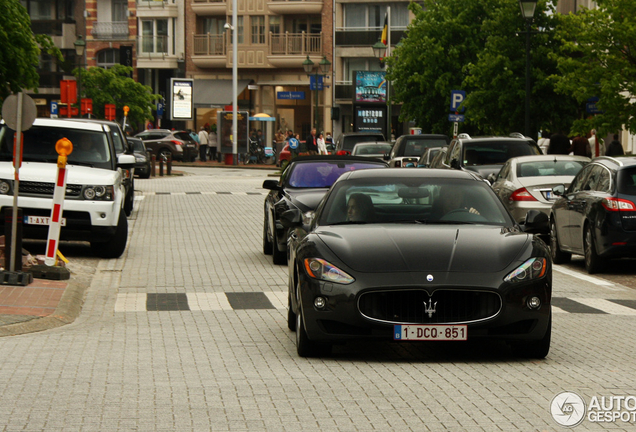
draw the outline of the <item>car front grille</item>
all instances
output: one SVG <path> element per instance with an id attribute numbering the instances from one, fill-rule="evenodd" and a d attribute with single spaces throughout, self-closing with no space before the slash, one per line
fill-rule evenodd
<path id="1" fill-rule="evenodd" d="M 496 316 L 501 308 L 501 297 L 497 294 L 492 292 L 473 290 L 454 290 L 442 289 L 434 291 L 430 297 L 426 290 L 409 290 L 373 291 L 362 294 L 359 299 L 358 306 L 360 313 L 368 318 L 379 321 L 398 324 L 437 324 L 466 323 L 480 321 Z"/>
<path id="2" fill-rule="evenodd" d="M 26 181 L 20 181 L 19 188 L 20 195 L 29 196 L 48 196 L 52 197 L 54 193 L 55 184 L 53 183 L 36 182 Z M 76 185 L 66 184 L 66 198 L 79 197 L 81 193 L 82 187 L 81 185 Z"/>

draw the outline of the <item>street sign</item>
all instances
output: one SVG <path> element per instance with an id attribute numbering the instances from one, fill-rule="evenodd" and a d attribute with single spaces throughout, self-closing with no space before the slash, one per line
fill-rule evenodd
<path id="1" fill-rule="evenodd" d="M 63 104 L 73 104 L 77 102 L 77 82 L 74 80 L 60 80 L 60 99 Z"/>
<path id="2" fill-rule="evenodd" d="M 451 90 L 451 96 L 450 111 L 457 113 L 464 112 L 465 108 L 460 106 L 466 98 L 466 94 L 465 91 L 459 90 Z"/>
<path id="3" fill-rule="evenodd" d="M 157 106 L 156 113 L 158 118 L 162 118 L 164 114 L 164 111 L 165 105 L 164 101 L 159 101 L 161 102 L 157 102 Z"/>
<path id="4" fill-rule="evenodd" d="M 284 100 L 304 100 L 305 98 L 305 92 L 299 91 L 286 91 L 282 92 L 277 92 L 277 99 Z"/>
<path id="5" fill-rule="evenodd" d="M 449 114 L 449 121 L 454 122 L 464 122 L 465 118 L 464 119 L 464 115 L 454 114 Z"/>
<path id="6" fill-rule="evenodd" d="M 310 90 L 316 90 L 320 91 L 323 90 L 323 76 L 321 75 L 310 75 Z"/>
<path id="7" fill-rule="evenodd" d="M 9 128 L 18 132 L 18 126 L 20 126 L 20 131 L 25 131 L 31 128 L 35 119 L 37 116 L 37 108 L 32 98 L 22 92 L 21 94 L 8 96 L 5 100 L 2 107 L 2 117 Z M 19 104 L 19 97 L 23 99 Z M 17 125 L 19 121 L 21 125 Z"/>
<path id="8" fill-rule="evenodd" d="M 57 118 L 59 114 L 58 107 L 58 102 L 56 101 L 51 101 L 50 104 L 50 110 L 51 118 Z"/>
<path id="9" fill-rule="evenodd" d="M 111 121 L 115 119 L 116 115 L 116 106 L 113 104 L 105 104 L 104 110 L 104 114 L 106 118 L 106 119 Z"/>
<path id="10" fill-rule="evenodd" d="M 289 145 L 290 149 L 294 150 L 298 149 L 299 145 L 299 141 L 295 138 L 290 138 L 289 141 Z"/>

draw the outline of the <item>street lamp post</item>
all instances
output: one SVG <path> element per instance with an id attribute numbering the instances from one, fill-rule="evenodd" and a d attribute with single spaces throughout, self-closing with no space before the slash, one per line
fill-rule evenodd
<path id="1" fill-rule="evenodd" d="M 314 69 L 314 62 L 309 58 L 309 54 L 306 59 L 302 64 L 305 72 L 309 77 L 314 76 L 315 103 L 314 118 L 314 127 L 318 130 L 318 93 L 319 89 L 318 82 L 318 76 L 324 77 L 329 73 L 331 64 L 324 55 L 323 58 L 319 63 L 318 68 Z"/>
<path id="2" fill-rule="evenodd" d="M 385 60 L 383 59 L 391 56 L 391 9 L 388 5 L 386 15 L 386 45 L 383 40 L 379 40 L 373 47 L 374 56 L 379 59 L 381 63 Z M 392 140 L 391 104 L 390 93 L 390 81 L 386 78 L 386 93 L 387 115 L 387 132 L 386 136 L 388 141 Z M 385 72 L 387 69 L 386 62 L 385 64 Z"/>
<path id="3" fill-rule="evenodd" d="M 84 66 L 83 57 L 85 52 L 86 42 L 80 34 L 77 39 L 74 43 L 74 46 L 76 55 L 79 59 L 79 67 L 80 69 Z M 79 70 L 78 75 L 78 94 L 77 98 L 78 102 L 78 107 L 79 107 L 78 111 L 81 117 L 81 84 L 81 70 Z"/>
<path id="4" fill-rule="evenodd" d="M 238 52 L 238 32 L 236 31 L 237 25 L 237 0 L 233 0 L 232 5 L 232 26 L 228 22 L 224 26 L 225 29 L 230 29 L 232 37 L 232 93 L 233 97 L 232 102 L 232 148 L 233 160 L 232 165 L 238 165 L 238 121 L 237 117 L 238 89 L 238 68 L 237 64 Z"/>
<path id="5" fill-rule="evenodd" d="M 530 108 L 531 86 L 531 60 L 530 53 L 531 49 L 530 42 L 531 26 L 536 8 L 537 0 L 519 0 L 522 15 L 525 20 L 526 26 L 526 85 L 525 108 L 525 112 L 524 131 L 526 136 L 530 136 Z"/>

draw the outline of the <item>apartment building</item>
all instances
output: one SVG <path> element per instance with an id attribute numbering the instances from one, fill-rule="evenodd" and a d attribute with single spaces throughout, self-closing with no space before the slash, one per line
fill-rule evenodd
<path id="1" fill-rule="evenodd" d="M 382 1 L 336 0 L 335 6 L 334 69 L 335 80 L 334 93 L 334 115 L 333 123 L 334 137 L 341 133 L 362 130 L 366 122 L 376 125 L 388 138 L 388 131 L 392 129 L 397 137 L 405 132 L 405 125 L 399 123 L 400 105 L 392 104 L 389 111 L 386 102 L 361 101 L 356 95 L 356 74 L 360 72 L 381 72 L 385 69 L 373 52 L 373 47 L 380 39 L 387 14 L 387 7 L 390 7 L 390 46 L 395 47 L 403 36 L 408 25 L 414 16 L 408 9 L 409 1 L 390 2 Z"/>
<path id="2" fill-rule="evenodd" d="M 319 129 L 329 130 L 332 98 L 332 72 L 323 77 L 323 90 L 310 90 L 310 76 L 304 72 L 303 63 L 308 59 L 317 66 L 322 61 L 332 62 L 332 3 L 319 0 L 239 0 L 237 10 L 237 31 L 238 109 L 249 111 L 251 116 L 263 113 L 275 118 L 275 129 L 292 130 L 304 137 L 315 123 Z M 194 102 L 196 117 L 193 127 L 197 128 L 206 123 L 215 124 L 218 110 L 230 109 L 233 100 L 232 83 L 232 0 L 186 0 L 186 77 L 194 79 Z"/>

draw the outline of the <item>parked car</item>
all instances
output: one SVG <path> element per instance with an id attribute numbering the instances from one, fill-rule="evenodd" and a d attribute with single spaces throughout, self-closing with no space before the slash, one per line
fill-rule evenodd
<path id="1" fill-rule="evenodd" d="M 386 141 L 386 140 L 383 134 L 379 132 L 347 132 L 340 135 L 336 141 L 335 146 L 335 155 L 350 155 L 353 148 L 357 143 L 365 142 Z"/>
<path id="2" fill-rule="evenodd" d="M 490 182 L 494 181 L 494 177 L 506 161 L 513 157 L 543 154 L 535 141 L 520 134 L 514 133 L 509 136 L 487 137 L 471 137 L 467 134 L 461 134 L 451 142 L 440 168 L 467 170 L 476 172 L 485 179 L 489 179 Z"/>
<path id="3" fill-rule="evenodd" d="M 66 193 L 62 216 L 63 225 L 60 232 L 60 240 L 89 241 L 92 250 L 97 256 L 105 258 L 117 258 L 124 253 L 127 241 L 127 221 L 124 209 L 126 192 L 123 182 L 122 167 L 131 168 L 135 162 L 133 155 L 123 154 L 117 155 L 110 128 L 106 125 L 96 122 L 81 122 L 58 119 L 37 118 L 30 129 L 23 132 L 23 163 L 20 169 L 19 201 L 23 214 L 23 238 L 47 240 L 49 220 L 53 207 L 53 194 L 57 176 L 57 163 L 58 155 L 55 150 L 56 142 L 62 138 L 68 138 L 73 144 L 73 152 L 68 156 Z M 12 206 L 14 193 L 13 142 L 14 132 L 0 122 L 0 212 Z M 4 218 L 0 218 L 0 229 L 4 229 Z"/>
<path id="4" fill-rule="evenodd" d="M 566 190 L 562 184 L 551 189 L 558 198 L 553 205 L 550 215 L 550 230 L 552 259 L 557 264 L 569 262 L 572 254 L 584 255 L 587 273 L 596 273 L 603 270 L 607 260 L 614 258 L 636 257 L 636 156 L 627 157 L 602 157 L 596 158 L 579 172 Z"/>
<path id="5" fill-rule="evenodd" d="M 448 135 L 438 134 L 419 134 L 417 135 L 402 135 L 396 140 L 391 151 L 389 165 L 392 167 L 417 167 L 419 160 L 427 148 L 432 147 L 440 147 L 448 145 L 450 141 Z"/>
<path id="6" fill-rule="evenodd" d="M 525 156 L 509 159 L 503 166 L 492 185 L 493 189 L 518 223 L 523 223 L 527 210 L 534 209 L 544 212 L 549 216 L 551 207 L 557 197 L 551 192 L 554 186 L 561 184 L 569 186 L 575 176 L 591 159 L 581 156 L 559 155 L 539 155 L 537 156 Z"/>
<path id="7" fill-rule="evenodd" d="M 279 180 L 265 180 L 262 188 L 270 190 L 265 200 L 264 207 L 263 240 L 263 253 L 272 254 L 274 264 L 287 264 L 287 248 L 288 230 L 281 225 L 280 218 L 285 211 L 292 209 L 298 209 L 304 213 L 313 210 L 336 179 L 343 173 L 347 171 L 374 168 L 387 168 L 386 162 L 366 158 L 329 155 L 319 156 L 300 156 L 295 158 L 290 162 L 281 175 Z"/>
<path id="8" fill-rule="evenodd" d="M 437 153 L 432 159 L 430 163 L 429 168 L 443 168 L 443 162 L 445 158 L 446 154 L 448 150 L 448 146 L 444 146 L 446 147 L 441 147 L 440 149 Z"/>
<path id="9" fill-rule="evenodd" d="M 104 125 L 111 138 L 117 156 L 124 154 L 134 156 L 132 145 L 128 142 L 120 124 L 114 121 L 97 119 L 76 118 L 66 119 L 66 120 L 89 123 L 96 123 Z M 134 173 L 135 166 L 121 165 L 123 180 L 123 184 L 126 190 L 124 208 L 126 216 L 130 216 L 132 212 L 134 203 Z"/>
<path id="10" fill-rule="evenodd" d="M 140 178 L 146 179 L 150 177 L 151 171 L 151 161 L 150 154 L 146 148 L 144 143 L 141 139 L 133 137 L 128 137 L 127 140 L 132 145 L 134 154 L 136 160 L 135 167 L 135 174 L 139 175 Z"/>
<path id="11" fill-rule="evenodd" d="M 432 163 L 436 155 L 446 150 L 448 146 L 444 146 L 442 147 L 428 147 L 420 158 L 417 163 L 417 168 L 430 168 Z"/>
<path id="12" fill-rule="evenodd" d="M 198 145 L 187 131 L 174 131 L 166 129 L 150 129 L 137 134 L 134 136 L 143 140 L 148 150 L 158 158 L 171 156 L 174 161 L 194 161 L 198 154 Z"/>
<path id="13" fill-rule="evenodd" d="M 342 175 L 334 184 L 315 211 L 307 213 L 297 208 L 282 214 L 281 224 L 291 230 L 289 240 L 288 327 L 296 333 L 296 345 L 299 356 L 325 355 L 330 352 L 332 344 L 353 340 L 373 339 L 406 341 L 458 341 L 494 338 L 508 341 L 518 355 L 534 358 L 545 358 L 550 348 L 552 272 L 549 248 L 531 232 L 547 228 L 548 217 L 534 210 L 523 228 L 517 224 L 487 184 L 475 173 L 445 170 L 405 170 L 389 169 L 352 171 Z"/>
<path id="14" fill-rule="evenodd" d="M 352 150 L 351 156 L 357 156 L 384 159 L 388 160 L 389 154 L 392 148 L 393 144 L 389 142 L 378 141 L 376 142 L 370 142 L 360 143 L 356 144 Z"/>

